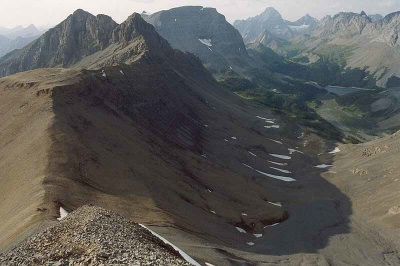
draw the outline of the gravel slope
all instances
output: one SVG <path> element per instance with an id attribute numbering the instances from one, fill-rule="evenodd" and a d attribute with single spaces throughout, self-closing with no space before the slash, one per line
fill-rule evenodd
<path id="1" fill-rule="evenodd" d="M 191 265 L 182 258 L 172 247 L 165 244 L 141 226 L 117 214 L 98 207 L 84 206 L 75 211 L 62 220 L 28 239 L 9 252 L 0 256 L 0 265 L 82 265 L 115 265 L 119 264 L 138 265 Z"/>

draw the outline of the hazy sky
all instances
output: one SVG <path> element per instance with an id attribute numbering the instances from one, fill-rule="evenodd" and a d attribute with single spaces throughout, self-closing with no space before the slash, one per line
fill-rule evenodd
<path id="1" fill-rule="evenodd" d="M 42 25 L 54 25 L 59 23 L 75 10 L 81 8 L 94 14 L 104 13 L 111 16 L 119 23 L 126 19 L 132 12 L 141 12 L 144 10 L 151 13 L 161 10 L 184 5 L 198 5 L 217 8 L 219 12 L 223 14 L 227 17 L 228 21 L 232 22 L 236 19 L 242 19 L 259 14 L 267 7 L 272 6 L 276 8 L 282 14 L 285 19 L 291 20 L 295 20 L 307 13 L 315 17 L 320 18 L 328 14 L 332 15 L 341 11 L 348 11 L 359 12 L 363 10 L 370 14 L 380 13 L 385 15 L 395 11 L 400 11 L 400 0 L 28 0 L 2 0 L 0 11 L 0 25 L 10 27 L 15 26 L 20 24 L 25 25 L 31 24 Z"/>

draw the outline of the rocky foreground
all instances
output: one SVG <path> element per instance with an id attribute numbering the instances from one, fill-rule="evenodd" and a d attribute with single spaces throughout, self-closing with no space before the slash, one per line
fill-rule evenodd
<path id="1" fill-rule="evenodd" d="M 182 258 L 177 251 L 154 236 L 149 231 L 137 224 L 121 216 L 98 207 L 85 206 L 70 214 L 58 223 L 33 236 L 6 254 L 0 254 L 0 265 L 122 265 L 191 265 Z"/>

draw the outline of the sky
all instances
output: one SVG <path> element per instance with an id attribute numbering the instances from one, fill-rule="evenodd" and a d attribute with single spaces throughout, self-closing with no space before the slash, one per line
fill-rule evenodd
<path id="1" fill-rule="evenodd" d="M 286 20 L 296 20 L 307 13 L 319 19 L 327 15 L 333 15 L 341 11 L 361 12 L 363 10 L 369 14 L 374 14 L 379 13 L 385 15 L 392 12 L 400 11 L 400 0 L 28 0 L 2 0 L 0 11 L 0 26 L 11 27 L 22 25 L 26 26 L 30 24 L 34 24 L 38 26 L 45 26 L 56 25 L 77 9 L 81 8 L 95 15 L 102 13 L 110 16 L 119 23 L 123 21 L 132 13 L 145 11 L 152 13 L 174 7 L 186 5 L 199 5 L 209 7 L 215 7 L 221 13 L 225 15 L 228 21 L 232 23 L 235 19 L 244 19 L 260 14 L 266 7 L 275 7 L 282 15 Z"/>

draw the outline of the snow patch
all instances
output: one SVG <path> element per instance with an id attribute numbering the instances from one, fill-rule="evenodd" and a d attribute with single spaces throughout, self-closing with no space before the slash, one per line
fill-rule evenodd
<path id="1" fill-rule="evenodd" d="M 287 166 L 289 164 L 285 163 L 281 163 L 270 161 L 267 162 L 277 165 L 283 166 Z"/>
<path id="2" fill-rule="evenodd" d="M 208 266 L 216 266 L 210 263 L 205 262 L 205 265 Z"/>
<path id="3" fill-rule="evenodd" d="M 292 26 L 288 25 L 289 28 L 295 31 L 299 31 L 306 30 L 310 27 L 310 25 L 302 24 L 304 25 L 296 26 Z"/>
<path id="4" fill-rule="evenodd" d="M 274 125 L 270 126 L 263 126 L 268 129 L 275 128 L 273 129 L 278 129 L 281 127 L 278 125 Z"/>
<path id="5" fill-rule="evenodd" d="M 298 152 L 296 153 L 300 153 L 304 154 L 304 153 L 298 150 L 289 148 L 288 150 L 290 155 L 293 155 L 291 154 Z"/>
<path id="6" fill-rule="evenodd" d="M 102 75 L 103 77 L 107 77 L 107 76 L 104 70 L 102 70 Z"/>
<path id="7" fill-rule="evenodd" d="M 121 69 L 119 72 L 123 75 L 124 75 L 124 73 Z"/>
<path id="8" fill-rule="evenodd" d="M 246 244 L 250 246 L 254 246 L 254 243 L 252 242 L 246 242 Z"/>
<path id="9" fill-rule="evenodd" d="M 245 213 L 242 213 L 242 216 L 249 216 Z"/>
<path id="10" fill-rule="evenodd" d="M 59 209 L 60 213 L 60 217 L 56 219 L 60 221 L 61 220 L 65 218 L 68 214 L 68 213 L 64 208 L 60 207 Z"/>
<path id="11" fill-rule="evenodd" d="M 274 123 L 273 119 L 265 118 L 260 116 L 256 116 L 256 118 L 263 120 L 269 123 Z"/>
<path id="12" fill-rule="evenodd" d="M 315 166 L 315 168 L 324 169 L 332 167 L 333 165 L 322 164 L 320 165 Z"/>
<path id="13" fill-rule="evenodd" d="M 339 147 L 337 147 L 332 151 L 328 153 L 331 154 L 335 154 L 340 152 L 340 151 Z"/>
<path id="14" fill-rule="evenodd" d="M 255 237 L 258 238 L 262 237 L 264 235 L 262 234 L 254 234 Z"/>
<path id="15" fill-rule="evenodd" d="M 210 212 L 214 214 L 216 214 L 216 212 L 211 210 Z"/>
<path id="16" fill-rule="evenodd" d="M 257 155 L 249 151 L 248 152 L 248 153 L 255 157 L 257 157 Z"/>
<path id="17" fill-rule="evenodd" d="M 177 251 L 185 260 L 195 266 L 202 266 L 187 254 L 176 246 L 164 238 L 159 235 L 142 224 L 138 224 L 141 226 L 146 229 L 153 235 L 158 238 L 166 244 L 170 245 L 173 249 Z"/>
<path id="18" fill-rule="evenodd" d="M 247 233 L 245 230 L 239 227 L 234 227 L 241 233 Z"/>
<path id="19" fill-rule="evenodd" d="M 282 207 L 282 204 L 279 202 L 272 202 L 268 201 L 268 203 L 275 206 Z"/>
<path id="20" fill-rule="evenodd" d="M 270 174 L 262 172 L 263 171 L 255 170 L 259 173 L 266 176 L 276 179 L 287 182 L 293 182 L 297 180 L 290 177 L 281 176 L 275 175 Z"/>
<path id="21" fill-rule="evenodd" d="M 273 227 L 280 224 L 281 223 L 276 223 L 274 224 L 265 226 L 264 228 L 271 227 Z"/>
<path id="22" fill-rule="evenodd" d="M 211 40 L 212 39 L 199 39 L 200 42 L 205 45 L 209 47 L 212 47 Z"/>
<path id="23" fill-rule="evenodd" d="M 270 168 L 278 171 L 284 173 L 290 174 L 291 172 L 292 171 L 277 168 L 273 167 L 270 167 Z"/>
<path id="24" fill-rule="evenodd" d="M 231 139 L 236 140 L 238 139 L 235 137 L 231 137 Z"/>
<path id="25" fill-rule="evenodd" d="M 242 163 L 243 165 L 251 169 L 255 169 L 254 168 L 244 163 Z"/>
<path id="26" fill-rule="evenodd" d="M 253 170 L 254 170 L 260 174 L 276 179 L 287 182 L 292 182 L 296 181 L 296 180 L 290 177 L 281 176 L 269 174 L 258 170 L 244 163 L 241 163 L 245 166 Z"/>
<path id="27" fill-rule="evenodd" d="M 290 160 L 291 158 L 291 156 L 282 155 L 276 154 L 269 154 L 272 156 L 276 158 L 278 158 L 286 160 Z"/>
<path id="28" fill-rule="evenodd" d="M 271 139 L 269 139 L 269 140 L 282 145 L 283 143 L 280 141 L 275 140 Z"/>

